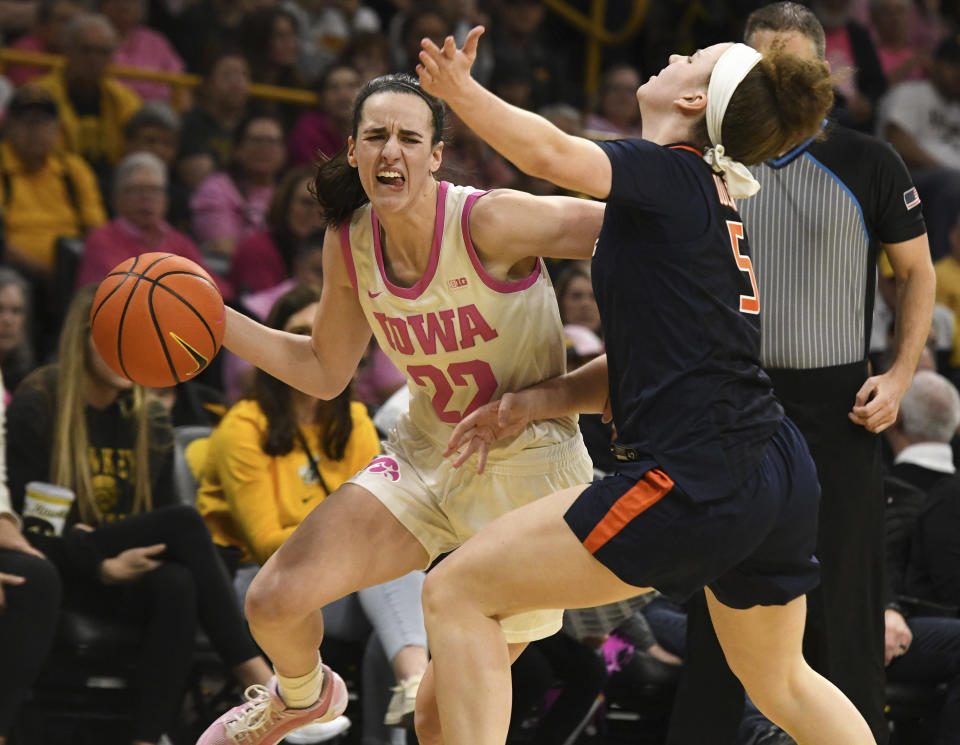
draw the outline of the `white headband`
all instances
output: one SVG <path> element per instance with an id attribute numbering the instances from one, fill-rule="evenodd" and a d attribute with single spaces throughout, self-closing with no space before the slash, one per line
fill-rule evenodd
<path id="1" fill-rule="evenodd" d="M 734 198 L 744 198 L 754 195 L 760 188 L 760 184 L 743 164 L 726 156 L 720 137 L 724 115 L 732 95 L 742 81 L 763 56 L 756 50 L 742 43 L 735 43 L 719 57 L 713 69 L 707 89 L 706 121 L 709 140 L 713 146 L 706 151 L 704 158 L 713 169 L 723 174 L 730 194 Z"/>

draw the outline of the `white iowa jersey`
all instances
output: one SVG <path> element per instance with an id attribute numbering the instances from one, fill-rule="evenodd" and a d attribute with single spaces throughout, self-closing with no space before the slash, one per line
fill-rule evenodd
<path id="1" fill-rule="evenodd" d="M 485 271 L 469 237 L 469 215 L 474 203 L 484 192 L 443 182 L 439 183 L 437 214 L 429 263 L 423 276 L 412 288 L 399 287 L 390 282 L 385 271 L 378 220 L 369 203 L 355 211 L 350 222 L 341 228 L 340 243 L 346 264 L 364 312 L 382 350 L 406 376 L 411 393 L 409 421 L 439 446 L 444 446 L 454 425 L 481 405 L 565 371 L 565 345 L 554 290 L 541 260 L 529 277 L 513 282 L 500 282 Z M 550 445 L 568 438 L 578 430 L 574 417 L 534 424 L 490 457 L 502 458 L 525 448 Z"/>

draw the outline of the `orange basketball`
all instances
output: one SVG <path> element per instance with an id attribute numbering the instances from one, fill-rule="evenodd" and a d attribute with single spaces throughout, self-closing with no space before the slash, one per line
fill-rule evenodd
<path id="1" fill-rule="evenodd" d="M 100 284 L 94 298 L 90 319 L 92 338 L 97 349 L 109 367 L 119 374 L 144 386 L 167 387 L 190 379 L 204 369 L 220 348 L 225 326 L 225 309 L 221 295 L 209 274 L 194 262 L 173 254 L 154 252 L 128 259 L 113 269 Z"/>

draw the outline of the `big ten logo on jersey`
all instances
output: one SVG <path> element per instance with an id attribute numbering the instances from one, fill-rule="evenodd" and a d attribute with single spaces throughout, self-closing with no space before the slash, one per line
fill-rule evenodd
<path id="1" fill-rule="evenodd" d="M 713 173 L 713 177 L 721 204 L 736 210 L 737 208 L 735 203 L 731 196 L 730 196 L 725 183 L 719 175 Z"/>
<path id="2" fill-rule="evenodd" d="M 457 278 L 448 280 L 447 284 L 450 290 L 454 290 L 463 288 L 468 285 L 468 281 L 466 277 L 459 277 Z"/>

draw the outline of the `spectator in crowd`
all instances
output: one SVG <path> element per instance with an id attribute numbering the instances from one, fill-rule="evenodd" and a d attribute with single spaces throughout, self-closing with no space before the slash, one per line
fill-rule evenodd
<path id="1" fill-rule="evenodd" d="M 85 10 L 83 4 L 77 0 L 43 0 L 37 4 L 37 18 L 32 30 L 22 36 L 12 44 L 12 48 L 22 51 L 58 54 L 63 52 L 64 29 L 74 17 Z M 20 87 L 29 81 L 46 73 L 47 68 L 24 64 L 9 65 L 5 70 L 5 74 L 15 86 Z"/>
<path id="2" fill-rule="evenodd" d="M 5 388 L 9 395 L 35 366 L 35 355 L 30 339 L 28 319 L 30 310 L 31 288 L 25 278 L 13 268 L 0 266 L 0 368 Z"/>
<path id="3" fill-rule="evenodd" d="M 568 88 L 571 75 L 567 70 L 565 56 L 545 37 L 543 26 L 546 10 L 541 0 L 516 0 L 500 4 L 492 31 L 494 68 L 519 64 L 531 71 L 534 82 L 532 94 L 532 108 L 536 109 L 544 105 L 561 101 L 576 103 L 575 96 Z"/>
<path id="4" fill-rule="evenodd" d="M 176 21 L 170 38 L 190 71 L 197 71 L 206 69 L 211 61 L 223 54 L 225 50 L 236 48 L 239 40 L 239 27 L 244 15 L 259 6 L 259 0 L 198 0 L 188 4 Z"/>
<path id="5" fill-rule="evenodd" d="M 453 32 L 452 26 L 436 4 L 427 2 L 416 4 L 404 13 L 399 42 L 394 44 L 395 70 L 412 71 L 417 63 L 421 39 L 428 38 L 439 44 L 444 38 Z"/>
<path id="6" fill-rule="evenodd" d="M 569 264 L 559 275 L 556 281 L 556 288 L 561 320 L 565 324 L 573 324 L 585 327 L 597 335 L 602 335 L 600 324 L 600 316 L 593 290 L 589 267 L 583 263 L 577 262 Z"/>
<path id="7" fill-rule="evenodd" d="M 953 370 L 960 370 L 960 215 L 949 233 L 950 252 L 935 262 L 934 266 L 937 280 L 936 301 L 950 309 L 954 317 L 954 332 L 952 350 L 948 363 Z"/>
<path id="8" fill-rule="evenodd" d="M 955 507 L 944 512 L 942 506 L 959 494 L 950 445 L 960 423 L 960 395 L 947 379 L 928 370 L 917 373 L 901 404 L 901 419 L 897 426 L 902 437 L 892 474 L 885 482 L 887 563 L 885 617 L 885 658 L 888 680 L 892 682 L 931 685 L 947 683 L 947 693 L 942 705 L 936 745 L 957 745 L 960 741 L 960 619 L 943 617 L 943 607 L 919 578 L 927 579 L 927 559 L 933 559 L 936 574 L 958 573 L 960 566 L 956 561 L 943 561 L 947 555 L 937 553 L 937 542 L 926 544 L 924 530 L 917 531 L 919 515 L 925 527 L 949 515 L 953 518 L 935 528 L 942 535 L 959 527 Z M 956 535 L 953 531 L 949 542 L 941 545 L 949 548 L 956 558 Z M 954 582 L 960 587 L 960 574 Z"/>
<path id="9" fill-rule="evenodd" d="M 877 102 L 887 88 L 887 82 L 875 47 L 866 27 L 854 20 L 851 11 L 852 0 L 814 0 L 812 8 L 823 26 L 825 33 L 825 56 L 838 80 L 835 90 L 836 95 L 835 114 L 840 123 L 866 132 L 872 132 Z"/>
<path id="10" fill-rule="evenodd" d="M 167 220 L 177 229 L 182 231 L 189 230 L 191 218 L 189 204 L 189 192 L 186 186 L 180 179 L 175 168 L 178 151 L 178 142 L 181 125 L 179 116 L 165 103 L 158 101 L 152 101 L 146 103 L 129 121 L 125 129 L 126 153 L 148 152 L 157 156 L 166 166 L 168 178 L 167 196 L 168 200 L 168 209 Z"/>
<path id="11" fill-rule="evenodd" d="M 762 186 L 754 198 L 737 203 L 751 248 L 762 312 L 760 360 L 785 411 L 804 435 L 815 463 L 821 488 L 816 553 L 820 563 L 820 585 L 809 593 L 803 652 L 810 665 L 837 686 L 862 713 L 879 745 L 886 743 L 889 728 L 884 717 L 883 616 L 883 512 L 879 434 L 894 422 L 901 397 L 909 386 L 929 332 L 935 283 L 920 205 L 903 197 L 913 191 L 909 175 L 894 151 L 874 138 L 839 126 L 826 130 L 823 141 L 807 141 L 779 157 L 750 169 Z M 705 598 L 699 593 L 688 604 L 688 654 L 671 721 L 670 745 L 728 745 L 735 742 L 744 710 L 743 690 L 726 663 L 707 613 Z M 758 9 L 747 18 L 745 41 L 762 51 L 783 43 L 788 51 L 808 59 L 824 59 L 824 30 L 810 10 L 796 3 L 777 2 Z M 869 312 L 875 293 L 876 258 L 882 250 L 889 258 L 896 278 L 897 351 L 893 366 L 882 374 L 870 370 L 868 358 Z M 768 743 L 787 743 L 786 734 L 769 724 Z"/>
<path id="12" fill-rule="evenodd" d="M 4 125 L 4 141 L 0 146 L 0 196 L 3 205 L 5 261 L 25 271 L 29 277 L 45 281 L 53 274 L 55 256 L 54 245 L 58 238 L 82 238 L 86 231 L 103 223 L 106 217 L 95 175 L 83 159 L 75 154 L 55 151 L 61 129 L 58 120 L 58 105 L 47 91 L 28 86 L 18 91 L 9 104 Z"/>
<path id="13" fill-rule="evenodd" d="M 610 139 L 632 137 L 640 137 L 641 132 L 639 107 L 636 98 L 636 91 L 641 83 L 640 75 L 636 68 L 626 64 L 618 64 L 607 70 L 601 79 L 596 112 L 588 115 L 583 135 L 595 139 Z"/>
<path id="14" fill-rule="evenodd" d="M 960 42 L 952 35 L 940 43 L 934 52 L 929 80 L 907 81 L 895 87 L 885 99 L 880 112 L 878 132 L 890 142 L 910 168 L 923 204 L 924 215 L 929 227 L 932 255 L 937 260 L 949 252 L 949 234 L 960 208 Z"/>
<path id="15" fill-rule="evenodd" d="M 287 292 L 298 286 L 311 287 L 318 291 L 323 287 L 323 248 L 324 230 L 320 229 L 311 233 L 296 245 L 291 263 L 290 276 L 274 286 L 253 293 L 240 296 L 239 302 L 243 310 L 259 320 L 264 320 L 278 299 Z M 223 386 L 228 401 L 235 402 L 252 392 L 255 368 L 245 360 L 224 349 L 220 353 L 223 363 Z"/>
<path id="16" fill-rule="evenodd" d="M 126 85 L 106 76 L 106 69 L 118 45 L 117 35 L 109 21 L 102 15 L 84 14 L 72 19 L 65 29 L 65 66 L 36 81 L 37 85 L 49 91 L 57 101 L 62 129 L 62 143 L 68 151 L 82 156 L 103 176 L 122 157 L 124 150 L 123 129 L 129 119 L 141 107 L 140 97 Z"/>
<path id="17" fill-rule="evenodd" d="M 317 202 L 310 192 L 313 176 L 313 168 L 301 167 L 287 172 L 281 180 L 273 195 L 266 217 L 266 227 L 241 241 L 231 261 L 229 279 L 234 288 L 242 295 L 258 292 L 276 286 L 290 277 L 296 248 L 311 233 L 323 227 L 323 219 Z"/>
<path id="18" fill-rule="evenodd" d="M 242 596 L 257 570 L 325 498 L 379 454 L 379 438 L 363 404 L 351 400 L 350 385 L 332 401 L 321 401 L 297 390 L 258 369 L 253 396 L 235 404 L 212 435 L 204 461 L 197 504 L 218 546 L 233 547 L 240 553 Z M 387 714 L 387 724 L 398 725 L 405 717 L 411 724 L 417 687 L 427 664 L 426 638 L 420 600 L 424 572 L 412 572 L 399 579 L 363 590 L 347 599 L 351 603 L 360 602 L 392 662 L 399 688 Z M 310 334 L 321 294 L 316 288 L 298 287 L 281 296 L 266 319 L 265 325 L 292 333 Z M 325 611 L 325 625 L 331 635 L 338 636 L 337 621 L 343 608 L 333 612 Z"/>
<path id="19" fill-rule="evenodd" d="M 445 135 L 444 170 L 452 175 L 451 180 L 458 181 L 465 180 L 481 189 L 516 187 L 522 177 L 511 165 L 484 142 L 450 110 L 447 121 L 449 133 Z"/>
<path id="20" fill-rule="evenodd" d="M 278 174 L 285 160 L 285 152 L 282 126 L 276 118 L 263 115 L 254 115 L 238 126 L 230 165 L 225 171 L 213 173 L 204 180 L 191 197 L 194 232 L 208 256 L 214 257 L 226 267 L 242 239 L 265 227 L 265 219 Z"/>
<path id="21" fill-rule="evenodd" d="M 145 253 L 158 251 L 179 255 L 204 266 L 204 260 L 196 246 L 188 236 L 172 228 L 165 220 L 167 205 L 167 173 L 164 163 L 152 153 L 138 152 L 127 156 L 118 166 L 115 173 L 113 199 L 116 217 L 105 225 L 90 232 L 86 239 L 75 281 L 77 287 L 102 280 L 111 269 L 126 259 Z M 233 296 L 232 287 L 211 271 L 222 294 L 229 299 Z"/>
<path id="22" fill-rule="evenodd" d="M 12 506 L 6 480 L 6 456 L 3 420 L 5 403 L 0 400 L 0 657 L 3 661 L 4 672 L 0 679 L 0 743 L 4 743 L 10 735 L 18 709 L 44 664 L 55 637 L 60 608 L 61 582 L 55 567 L 40 551 L 32 546 L 21 532 L 21 521 Z"/>
<path id="23" fill-rule="evenodd" d="M 61 536 L 30 532 L 27 538 L 56 564 L 64 583 L 64 605 L 136 624 L 142 629 L 139 673 L 133 682 L 134 743 L 157 743 L 162 733 L 175 724 L 192 658 L 193 641 L 199 621 L 224 662 L 245 685 L 265 683 L 271 672 L 246 629 L 229 581 L 201 517 L 194 508 L 176 504 L 172 480 L 172 429 L 162 405 L 107 367 L 92 343 L 88 326 L 95 288 L 88 287 L 75 294 L 63 328 L 58 364 L 38 369 L 24 381 L 8 408 L 8 457 L 11 494 L 15 507 L 22 502 L 26 483 L 41 480 L 71 489 L 77 495 Z"/>
<path id="24" fill-rule="evenodd" d="M 112 24 L 117 34 L 118 43 L 112 58 L 113 63 L 147 70 L 181 74 L 185 69 L 184 63 L 165 36 L 145 26 L 144 22 L 147 11 L 147 0 L 99 0 L 99 10 Z M 143 80 L 121 79 L 144 100 L 170 101 L 172 97 L 171 87 L 165 83 Z M 187 104 L 186 100 L 178 101 L 179 105 Z"/>
<path id="25" fill-rule="evenodd" d="M 894 86 L 905 80 L 917 80 L 925 77 L 928 60 L 926 50 L 914 46 L 912 36 L 912 11 L 914 3 L 910 0 L 870 0 L 870 20 L 877 52 L 882 68 L 890 86 Z"/>
<path id="26" fill-rule="evenodd" d="M 317 80 L 348 46 L 355 44 L 359 47 L 376 38 L 381 29 L 380 18 L 376 12 L 358 0 L 337 0 L 330 2 L 292 4 L 290 8 L 298 17 L 300 37 L 300 70 L 309 81 Z M 364 77 L 364 81 L 389 71 L 389 68 Z M 389 49 L 384 47 L 383 52 L 389 55 Z"/>
<path id="27" fill-rule="evenodd" d="M 390 72 L 393 68 L 391 49 L 388 39 L 383 33 L 365 31 L 354 34 L 343 49 L 339 58 L 339 62 L 346 64 L 356 70 L 362 83 Z"/>
<path id="28" fill-rule="evenodd" d="M 286 7 L 279 5 L 260 8 L 245 15 L 240 26 L 240 46 L 250 65 L 254 81 L 274 85 L 292 87 L 303 87 L 304 81 L 297 68 L 299 53 L 297 17 Z"/>
<path id="29" fill-rule="evenodd" d="M 352 128 L 353 101 L 363 81 L 357 71 L 346 63 L 335 63 L 324 72 L 318 85 L 319 109 L 303 112 L 296 121 L 288 138 L 288 159 L 291 166 L 310 165 L 332 156 L 345 145 Z"/>
<path id="30" fill-rule="evenodd" d="M 249 64 L 239 51 L 226 51 L 212 59 L 204 74 L 203 82 L 198 92 L 197 105 L 183 116 L 181 124 L 177 170 L 180 179 L 191 192 L 212 172 L 226 168 L 231 159 L 236 129 L 246 116 L 250 93 L 251 76 Z"/>

